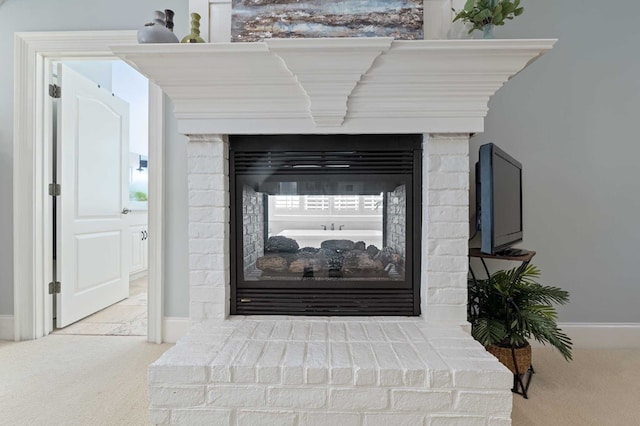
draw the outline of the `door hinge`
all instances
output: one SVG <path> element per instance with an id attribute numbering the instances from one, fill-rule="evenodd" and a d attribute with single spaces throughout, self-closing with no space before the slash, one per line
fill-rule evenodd
<path id="1" fill-rule="evenodd" d="M 57 99 L 61 97 L 61 87 L 55 84 L 50 84 L 49 87 L 49 96 Z"/>
<path id="2" fill-rule="evenodd" d="M 61 188 L 60 184 L 51 183 L 53 184 L 49 184 L 49 195 L 52 196 L 60 196 L 61 194 Z"/>
<path id="3" fill-rule="evenodd" d="M 49 294 L 59 294 L 61 291 L 61 283 L 57 281 L 53 281 L 49 283 Z"/>

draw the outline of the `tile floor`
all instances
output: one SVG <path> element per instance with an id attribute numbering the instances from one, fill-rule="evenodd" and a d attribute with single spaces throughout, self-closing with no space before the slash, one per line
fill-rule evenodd
<path id="1" fill-rule="evenodd" d="M 147 291 L 148 285 L 147 276 L 130 282 L 130 297 L 66 327 L 55 331 L 56 334 L 77 335 L 106 335 L 129 336 L 147 336 Z"/>

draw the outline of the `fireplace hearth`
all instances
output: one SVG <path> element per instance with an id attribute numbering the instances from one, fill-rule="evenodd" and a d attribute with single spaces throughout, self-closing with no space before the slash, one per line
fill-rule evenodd
<path id="1" fill-rule="evenodd" d="M 231 249 L 236 255 L 231 270 L 232 299 L 231 314 L 350 315 L 420 315 L 419 272 L 420 238 L 421 214 L 421 177 L 422 135 L 271 135 L 267 136 L 231 136 L 230 144 Z"/>

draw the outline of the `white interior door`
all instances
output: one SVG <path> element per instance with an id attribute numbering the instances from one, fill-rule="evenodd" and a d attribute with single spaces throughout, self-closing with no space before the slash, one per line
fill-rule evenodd
<path id="1" fill-rule="evenodd" d="M 123 299 L 129 296 L 129 257 L 131 241 L 123 214 L 127 211 L 128 193 L 129 123 L 129 105 L 61 63 L 57 69 L 62 98 L 58 104 L 57 137 L 57 181 L 61 186 L 61 193 L 57 200 L 57 277 L 62 289 L 57 295 L 56 326 L 61 328 Z"/>

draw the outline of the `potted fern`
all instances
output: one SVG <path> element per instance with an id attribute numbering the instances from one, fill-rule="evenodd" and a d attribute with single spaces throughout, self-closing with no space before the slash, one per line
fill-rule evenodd
<path id="1" fill-rule="evenodd" d="M 479 30 L 483 31 L 483 38 L 493 38 L 493 27 L 504 25 L 505 20 L 510 20 L 522 14 L 524 10 L 520 5 L 520 0 L 467 0 L 463 9 L 459 11 L 453 10 L 456 14 L 453 20 L 454 23 L 459 20 L 471 24 L 470 33 L 475 30 Z"/>
<path id="2" fill-rule="evenodd" d="M 523 374 L 531 365 L 531 350 L 529 339 L 533 338 L 544 344 L 549 344 L 557 349 L 567 361 L 572 359 L 572 341 L 557 325 L 557 313 L 553 304 L 566 304 L 569 299 L 569 293 L 557 287 L 540 285 L 536 280 L 541 274 L 535 266 L 529 264 L 520 272 L 518 268 L 498 271 L 486 279 L 469 280 L 469 291 L 468 318 L 471 324 L 473 337 L 482 344 L 515 374 L 516 370 L 513 358 L 516 358 L 517 372 Z M 516 357 L 512 353 L 512 345 L 515 349 Z"/>

